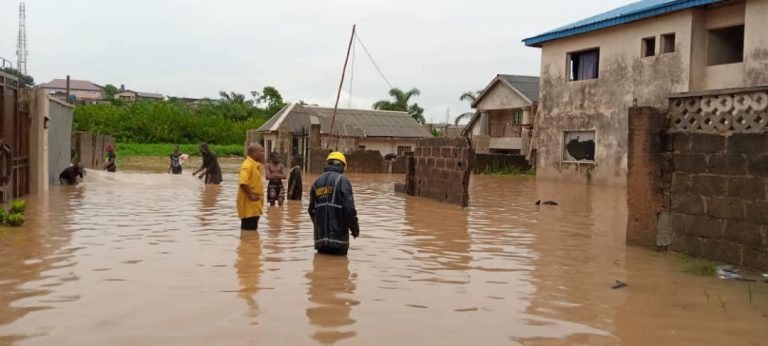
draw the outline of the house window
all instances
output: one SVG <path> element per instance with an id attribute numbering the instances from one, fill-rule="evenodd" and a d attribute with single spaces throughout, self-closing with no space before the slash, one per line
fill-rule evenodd
<path id="1" fill-rule="evenodd" d="M 666 34 L 661 36 L 661 53 L 664 54 L 669 53 L 673 53 L 675 50 L 675 34 L 673 33 L 669 33 L 671 34 Z"/>
<path id="2" fill-rule="evenodd" d="M 272 142 L 271 140 L 267 140 L 266 143 L 266 153 L 271 153 L 272 151 Z"/>
<path id="3" fill-rule="evenodd" d="M 519 125 L 523 123 L 523 111 L 521 110 L 517 110 L 514 114 L 513 116 L 512 123 L 514 125 Z"/>
<path id="4" fill-rule="evenodd" d="M 569 77 L 570 81 L 597 79 L 599 75 L 599 49 L 594 49 L 590 50 L 577 52 L 568 53 L 568 59 Z"/>
<path id="5" fill-rule="evenodd" d="M 411 147 L 409 146 L 398 146 L 397 151 L 397 155 L 398 157 L 403 156 L 406 152 L 410 152 L 411 151 Z"/>
<path id="6" fill-rule="evenodd" d="M 358 150 L 366 150 L 366 146 L 364 145 L 358 145 Z"/>
<path id="7" fill-rule="evenodd" d="M 642 39 L 642 57 L 650 57 L 655 56 L 656 52 L 656 41 L 655 37 L 648 37 L 650 38 L 646 38 Z"/>
<path id="8" fill-rule="evenodd" d="M 594 162 L 595 158 L 595 131 L 565 131 L 564 136 L 563 161 L 572 162 Z"/>
<path id="9" fill-rule="evenodd" d="M 744 24 L 738 26 L 709 30 L 708 37 L 708 66 L 743 62 L 744 52 Z"/>

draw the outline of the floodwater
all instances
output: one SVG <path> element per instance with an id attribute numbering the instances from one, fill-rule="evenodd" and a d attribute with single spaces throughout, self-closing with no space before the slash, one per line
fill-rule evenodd
<path id="1" fill-rule="evenodd" d="M 400 176 L 351 175 L 361 222 L 361 237 L 354 241 L 347 259 L 314 254 L 311 227 L 305 200 L 266 210 L 258 233 L 241 233 L 235 211 L 236 178 L 229 170 L 221 187 L 204 187 L 189 174 L 174 176 L 152 173 L 118 173 L 88 172 L 86 184 L 76 187 L 54 187 L 47 197 L 29 197 L 28 222 L 23 228 L 0 230 L 0 344 L 37 345 L 432 345 L 617 345 L 768 345 L 768 283 L 727 281 L 685 272 L 690 263 L 674 255 L 625 247 L 626 202 L 624 190 L 533 182 L 530 178 L 500 177 L 473 177 L 469 210 L 393 194 L 393 184 Z M 535 207 L 536 199 L 556 199 L 558 207 Z M 627 288 L 610 289 L 615 279 L 627 282 Z"/>

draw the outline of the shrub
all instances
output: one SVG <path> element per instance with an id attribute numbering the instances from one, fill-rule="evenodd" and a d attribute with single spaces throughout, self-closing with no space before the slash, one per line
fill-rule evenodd
<path id="1" fill-rule="evenodd" d="M 14 214 L 23 214 L 26 208 L 26 201 L 20 199 L 12 201 L 11 206 L 11 213 Z"/>
<path id="2" fill-rule="evenodd" d="M 6 216 L 6 221 L 10 226 L 17 227 L 23 225 L 25 221 L 25 217 L 23 214 L 19 213 L 12 213 Z"/>

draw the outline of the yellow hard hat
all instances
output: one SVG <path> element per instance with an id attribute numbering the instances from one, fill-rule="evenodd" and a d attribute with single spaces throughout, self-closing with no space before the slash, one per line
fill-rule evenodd
<path id="1" fill-rule="evenodd" d="M 329 154 L 326 160 L 326 162 L 328 162 L 332 160 L 337 160 L 343 163 L 345 167 L 347 164 L 347 162 L 345 156 L 340 152 L 333 152 Z"/>

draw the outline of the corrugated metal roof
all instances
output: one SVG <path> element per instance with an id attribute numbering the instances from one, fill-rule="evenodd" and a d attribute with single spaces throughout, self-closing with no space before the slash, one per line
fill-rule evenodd
<path id="1" fill-rule="evenodd" d="M 405 112 L 347 109 L 337 109 L 336 122 L 334 126 L 334 133 L 341 136 L 371 137 L 428 138 L 432 136 L 430 132 Z M 279 128 L 289 128 L 293 132 L 309 131 L 310 115 L 317 116 L 320 121 L 322 133 L 329 133 L 331 124 L 333 108 L 294 105 L 294 107 L 287 106 L 256 130 L 260 132 L 271 132 Z"/>
<path id="2" fill-rule="evenodd" d="M 538 77 L 527 76 L 509 75 L 498 75 L 498 77 L 508 83 L 524 95 L 530 100 L 534 102 L 539 102 L 539 86 L 540 78 Z"/>
<path id="3" fill-rule="evenodd" d="M 524 40 L 525 45 L 535 47 L 540 47 L 545 42 L 581 34 L 606 28 L 620 25 L 652 17 L 658 16 L 691 8 L 704 6 L 725 1 L 723 0 L 643 0 L 588 18 Z"/>
<path id="4" fill-rule="evenodd" d="M 142 98 L 165 99 L 164 95 L 157 93 L 137 92 L 135 92 L 137 97 Z"/>

